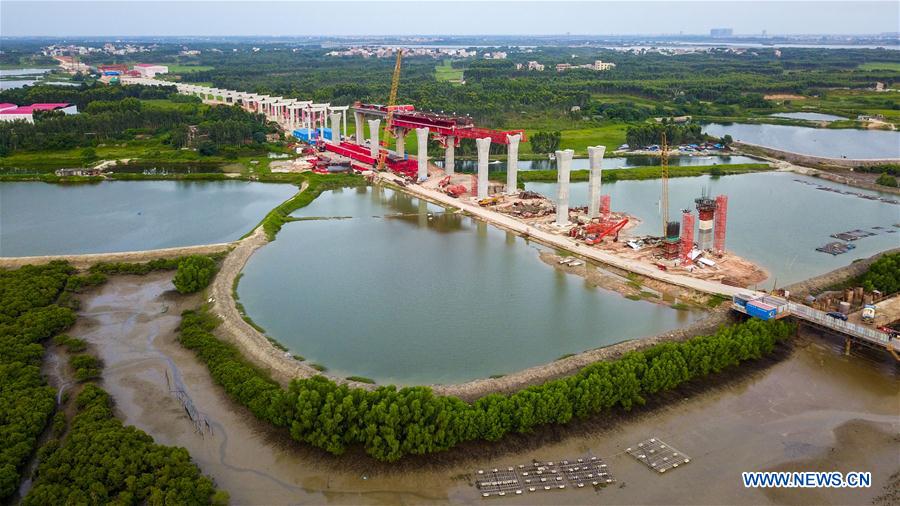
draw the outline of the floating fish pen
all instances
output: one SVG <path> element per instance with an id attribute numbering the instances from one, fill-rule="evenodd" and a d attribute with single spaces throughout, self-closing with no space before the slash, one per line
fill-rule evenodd
<path id="1" fill-rule="evenodd" d="M 868 200 L 877 201 L 889 204 L 898 205 L 900 201 L 887 197 L 883 197 L 847 190 L 845 190 L 828 186 L 824 186 L 817 183 L 798 179 L 794 179 L 794 181 L 803 184 L 814 187 L 818 190 L 826 191 L 839 194 L 853 196 Z"/>
<path id="2" fill-rule="evenodd" d="M 475 485 L 483 497 L 518 495 L 543 491 L 562 490 L 569 488 L 584 488 L 589 485 L 596 489 L 615 482 L 606 463 L 598 457 L 588 456 L 573 460 L 549 461 L 534 461 L 530 464 L 520 464 L 519 466 L 476 471 Z"/>
<path id="3" fill-rule="evenodd" d="M 638 446 L 626 448 L 626 452 L 655 471 L 663 473 L 680 465 L 689 463 L 690 459 L 688 456 L 656 438 L 652 438 L 636 444 Z"/>
<path id="4" fill-rule="evenodd" d="M 855 245 L 849 243 L 837 242 L 831 242 L 819 247 L 815 249 L 821 252 L 830 254 L 835 256 L 841 254 L 845 253 L 853 249 L 855 249 Z"/>
<path id="5" fill-rule="evenodd" d="M 876 235 L 876 233 L 859 229 L 855 229 L 857 230 L 853 230 L 834 234 L 831 235 L 831 237 L 844 241 L 855 241 L 859 239 Z"/>

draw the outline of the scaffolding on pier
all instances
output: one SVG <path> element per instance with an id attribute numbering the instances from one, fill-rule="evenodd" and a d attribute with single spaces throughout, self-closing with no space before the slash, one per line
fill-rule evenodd
<path id="1" fill-rule="evenodd" d="M 714 252 L 720 255 L 724 254 L 725 250 L 725 244 L 727 217 L 727 207 L 728 199 L 727 195 L 720 195 L 716 197 L 716 212 L 714 218 Z"/>
<path id="2" fill-rule="evenodd" d="M 694 240 L 694 216 L 689 209 L 684 209 L 682 216 L 681 247 L 681 255 L 682 265 L 684 265 L 691 261 L 690 256 L 693 248 Z"/>

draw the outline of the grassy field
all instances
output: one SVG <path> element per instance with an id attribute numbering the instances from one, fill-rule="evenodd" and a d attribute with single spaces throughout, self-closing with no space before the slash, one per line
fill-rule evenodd
<path id="1" fill-rule="evenodd" d="M 858 65 L 859 70 L 887 70 L 900 71 L 900 62 L 869 62 Z"/>
<path id="2" fill-rule="evenodd" d="M 609 152 L 625 142 L 625 135 L 628 125 L 624 123 L 610 123 L 601 126 L 577 129 L 561 129 L 561 149 L 574 149 L 576 156 L 587 156 L 587 146 L 605 145 Z M 532 154 L 530 143 L 525 143 L 520 146 L 520 154 L 523 159 L 536 157 L 544 158 L 547 154 Z M 533 135 L 539 130 L 526 128 L 526 135 Z"/>
<path id="3" fill-rule="evenodd" d="M 451 61 L 447 59 L 444 59 L 441 64 L 435 67 L 435 79 L 438 81 L 447 81 L 458 82 L 462 80 L 464 72 L 463 69 L 456 69 L 451 66 Z"/>
<path id="4" fill-rule="evenodd" d="M 817 98 L 813 97 L 802 101 L 793 101 L 794 110 L 801 111 L 830 113 L 854 119 L 859 114 L 882 114 L 887 122 L 888 121 L 900 126 L 900 94 L 891 92 L 879 92 L 868 90 L 827 90 L 823 96 Z"/>

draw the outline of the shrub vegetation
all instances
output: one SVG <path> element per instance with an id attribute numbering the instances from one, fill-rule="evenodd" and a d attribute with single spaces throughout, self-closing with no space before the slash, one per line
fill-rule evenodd
<path id="1" fill-rule="evenodd" d="M 567 423 L 574 418 L 583 418 L 615 408 L 629 409 L 644 402 L 649 396 L 770 353 L 778 342 L 787 338 L 793 330 L 789 323 L 754 320 L 720 330 L 713 335 L 696 337 L 685 342 L 661 344 L 642 351 L 629 353 L 617 360 L 592 364 L 572 376 L 528 388 L 510 395 L 491 394 L 469 404 L 455 397 L 436 396 L 428 387 L 406 387 L 383 386 L 372 391 L 340 385 L 322 376 L 295 380 L 285 390 L 264 373 L 246 362 L 235 347 L 214 337 L 212 331 L 218 323 L 215 317 L 201 310 L 184 312 L 180 330 L 180 341 L 206 363 L 215 380 L 234 398 L 260 418 L 288 431 L 293 438 L 335 454 L 342 454 L 350 447 L 361 445 L 368 454 L 378 460 L 391 462 L 408 455 L 420 455 L 447 450 L 467 441 L 478 440 L 495 441 L 510 433 L 527 433 L 542 425 Z"/>
<path id="2" fill-rule="evenodd" d="M 52 439 L 41 451 L 34 486 L 24 500 L 23 505 L 76 504 L 148 504 L 152 505 L 175 504 L 226 504 L 228 499 L 227 493 L 216 490 L 210 479 L 202 475 L 185 449 L 155 444 L 152 438 L 142 431 L 132 426 L 125 426 L 114 416 L 110 396 L 96 385 L 88 383 L 76 399 L 78 412 L 65 439 L 61 442 Z"/>
<path id="3" fill-rule="evenodd" d="M 884 255 L 874 262 L 872 264 L 869 269 L 862 277 L 861 283 L 864 288 L 869 291 L 877 290 L 887 295 L 897 293 L 900 289 L 900 253 L 892 253 Z"/>
<path id="4" fill-rule="evenodd" d="M 207 256 L 193 255 L 195 256 L 189 256 L 180 261 L 175 275 L 173 279 L 173 283 L 179 293 L 185 294 L 197 292 L 209 285 L 217 270 L 216 262 Z"/>

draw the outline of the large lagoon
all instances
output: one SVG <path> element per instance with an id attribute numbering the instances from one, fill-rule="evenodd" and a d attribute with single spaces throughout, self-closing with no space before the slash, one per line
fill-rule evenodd
<path id="1" fill-rule="evenodd" d="M 141 250 L 225 242 L 237 239 L 253 228 L 268 212 L 297 191 L 295 186 L 284 184 L 253 183 L 238 181 L 149 181 L 131 182 L 118 181 L 84 184 L 49 184 L 33 182 L 0 182 L 0 256 L 19 256 L 100 253 Z"/>
<path id="2" fill-rule="evenodd" d="M 274 241 L 254 253 L 245 268 L 237 293 L 248 314 L 272 337 L 311 362 L 323 364 L 336 376 L 362 375 L 384 384 L 450 383 L 511 372 L 551 361 L 564 355 L 664 332 L 693 322 L 704 312 L 679 310 L 649 302 L 629 300 L 620 294 L 586 285 L 584 279 L 554 269 L 541 261 L 538 248 L 521 238 L 400 193 L 378 187 L 327 192 L 294 215 L 308 218 L 346 217 L 287 223 Z"/>

